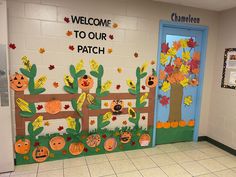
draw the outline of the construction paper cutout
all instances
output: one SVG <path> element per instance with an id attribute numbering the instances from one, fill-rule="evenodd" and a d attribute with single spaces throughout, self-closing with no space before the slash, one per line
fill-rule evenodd
<path id="1" fill-rule="evenodd" d="M 161 129 L 159 128 L 163 128 L 163 123 L 159 121 L 156 123 L 156 128 Z"/>
<path id="2" fill-rule="evenodd" d="M 43 48 L 39 48 L 39 53 L 41 54 L 45 53 L 45 49 Z"/>
<path id="3" fill-rule="evenodd" d="M 102 137 L 104 139 L 108 138 L 107 137 L 106 134 L 103 134 Z"/>
<path id="4" fill-rule="evenodd" d="M 127 121 L 123 121 L 122 123 L 123 125 L 127 125 Z"/>
<path id="5" fill-rule="evenodd" d="M 43 87 L 45 84 L 47 80 L 47 77 L 45 76 L 41 76 L 40 78 L 36 80 L 34 85 L 36 86 L 34 87 L 35 89 L 42 88 L 43 88 Z"/>
<path id="6" fill-rule="evenodd" d="M 141 74 L 145 72 L 146 72 L 146 71 L 148 67 L 148 62 L 147 61 L 141 66 L 140 70 Z"/>
<path id="7" fill-rule="evenodd" d="M 197 46 L 197 42 L 195 41 L 193 41 L 195 40 L 191 37 L 187 42 L 188 47 L 193 48 L 195 48 Z"/>
<path id="8" fill-rule="evenodd" d="M 40 144 L 37 140 L 34 144 L 34 147 L 40 146 Z"/>
<path id="9" fill-rule="evenodd" d="M 106 101 L 104 104 L 105 107 L 108 107 L 109 105 L 108 101 L 107 103 Z"/>
<path id="10" fill-rule="evenodd" d="M 62 126 L 60 126 L 57 128 L 59 132 L 60 131 L 61 131 L 65 128 Z"/>
<path id="11" fill-rule="evenodd" d="M 76 64 L 75 71 L 78 72 L 82 70 L 84 66 L 84 61 L 82 60 L 80 60 L 79 63 Z"/>
<path id="12" fill-rule="evenodd" d="M 174 121 L 170 123 L 172 124 L 170 126 L 173 128 L 177 128 L 179 125 L 178 121 Z"/>
<path id="13" fill-rule="evenodd" d="M 121 87 L 121 85 L 116 85 L 116 89 L 119 90 Z"/>
<path id="14" fill-rule="evenodd" d="M 126 82 L 130 89 L 135 90 L 136 89 L 136 85 L 134 81 L 130 79 L 127 79 Z"/>
<path id="15" fill-rule="evenodd" d="M 118 26 L 118 24 L 117 23 L 113 23 L 112 27 L 115 28 L 119 27 Z"/>
<path id="16" fill-rule="evenodd" d="M 169 43 L 162 43 L 161 48 L 161 52 L 165 54 L 167 53 L 170 48 L 169 47 Z"/>
<path id="17" fill-rule="evenodd" d="M 109 138 L 105 141 L 104 146 L 104 148 L 105 150 L 110 152 L 114 150 L 117 146 L 117 142 L 115 138 Z"/>
<path id="18" fill-rule="evenodd" d="M 64 138 L 61 136 L 55 136 L 57 137 L 53 137 L 50 141 L 49 144 L 51 149 L 55 151 L 59 151 L 63 149 L 64 148 L 66 143 Z"/>
<path id="19" fill-rule="evenodd" d="M 135 58 L 139 58 L 137 57 L 139 56 L 137 52 L 135 52 L 134 55 Z"/>
<path id="20" fill-rule="evenodd" d="M 117 72 L 120 73 L 122 73 L 122 68 L 117 68 Z"/>
<path id="21" fill-rule="evenodd" d="M 79 98 L 77 100 L 77 110 L 80 111 L 82 110 L 82 107 L 84 103 L 86 97 L 86 93 L 84 92 L 81 94 L 80 94 Z"/>
<path id="22" fill-rule="evenodd" d="M 187 125 L 186 122 L 187 121 L 182 120 L 180 121 L 179 122 L 179 126 L 181 127 L 185 127 Z"/>
<path id="23" fill-rule="evenodd" d="M 69 45 L 68 49 L 72 51 L 74 51 L 74 46 L 73 45 Z"/>
<path id="24" fill-rule="evenodd" d="M 12 50 L 16 49 L 16 45 L 14 43 L 10 43 L 9 46 L 9 48 L 14 49 Z"/>
<path id="25" fill-rule="evenodd" d="M 90 67 L 92 71 L 98 72 L 98 69 L 100 65 L 94 60 L 90 60 Z"/>
<path id="26" fill-rule="evenodd" d="M 139 140 L 139 142 L 142 147 L 147 146 L 148 146 L 151 140 L 151 138 L 149 134 L 142 134 Z"/>
<path id="27" fill-rule="evenodd" d="M 140 100 L 140 104 L 144 103 L 145 101 L 148 97 L 148 93 L 145 93 L 145 94 L 141 96 Z"/>
<path id="28" fill-rule="evenodd" d="M 43 146 L 39 146 L 35 148 L 32 154 L 32 156 L 35 161 L 39 163 L 46 161 L 49 156 L 49 151 L 47 147 Z"/>
<path id="29" fill-rule="evenodd" d="M 71 22 L 70 21 L 68 17 L 64 17 L 64 21 L 67 23 Z"/>
<path id="30" fill-rule="evenodd" d="M 86 144 L 90 147 L 94 147 L 98 146 L 101 142 L 101 138 L 99 134 L 94 134 L 90 135 L 87 137 Z"/>
<path id="31" fill-rule="evenodd" d="M 50 114 L 56 114 L 60 112 L 62 107 L 61 101 L 59 100 L 52 100 L 47 102 L 46 101 L 44 108 L 45 106 L 45 111 Z"/>
<path id="32" fill-rule="evenodd" d="M 66 140 L 68 142 L 72 140 L 72 138 L 71 137 L 67 137 Z"/>
<path id="33" fill-rule="evenodd" d="M 90 123 L 90 125 L 94 125 L 95 124 L 95 120 L 91 120 Z"/>
<path id="34" fill-rule="evenodd" d="M 66 110 L 71 107 L 67 104 L 65 106 L 64 104 L 64 109 Z"/>
<path id="35" fill-rule="evenodd" d="M 72 35 L 72 31 L 69 31 L 69 29 L 66 33 L 67 36 L 71 36 Z"/>
<path id="36" fill-rule="evenodd" d="M 50 125 L 49 121 L 45 121 L 47 122 L 44 122 L 44 126 L 50 126 Z"/>
<path id="37" fill-rule="evenodd" d="M 84 91 L 86 91 L 92 88 L 94 84 L 93 78 L 92 77 L 88 75 L 85 75 L 79 79 L 78 82 L 79 88 L 80 88 Z"/>
<path id="38" fill-rule="evenodd" d="M 49 70 L 51 70 L 55 69 L 55 66 L 53 65 L 49 65 L 48 69 L 49 67 Z"/>
<path id="39" fill-rule="evenodd" d="M 198 86 L 199 82 L 197 78 L 195 78 L 191 80 L 190 83 L 191 86 Z"/>
<path id="40" fill-rule="evenodd" d="M 170 98 L 166 96 L 162 96 L 160 100 L 161 105 L 164 106 L 168 105 L 169 103 Z"/>
<path id="41" fill-rule="evenodd" d="M 121 100 L 113 100 L 111 103 L 110 107 L 114 115 L 115 114 L 121 114 L 122 112 L 123 107 L 124 109 L 124 102 Z"/>
<path id="42" fill-rule="evenodd" d="M 103 121 L 103 123 L 109 121 L 112 117 L 112 113 L 111 112 L 107 112 L 107 113 L 103 115 L 102 123 Z"/>
<path id="43" fill-rule="evenodd" d="M 142 120 L 145 120 L 146 118 L 146 116 L 142 116 Z"/>
<path id="44" fill-rule="evenodd" d="M 109 37 L 112 41 L 114 38 L 114 36 L 110 34 Z"/>
<path id="45" fill-rule="evenodd" d="M 82 153 L 84 149 L 84 145 L 80 142 L 76 143 L 71 143 L 69 147 L 69 151 L 72 155 L 76 156 Z"/>
<path id="46" fill-rule="evenodd" d="M 166 91 L 170 90 L 170 83 L 166 81 L 164 81 L 162 85 L 161 90 L 164 92 L 168 92 Z"/>
<path id="47" fill-rule="evenodd" d="M 118 119 L 116 118 L 118 117 L 114 116 L 112 117 L 112 121 L 114 121 Z"/>
<path id="48" fill-rule="evenodd" d="M 112 85 L 112 81 L 110 80 L 107 81 L 102 85 L 101 92 L 109 91 L 109 89 L 110 89 Z"/>
<path id="49" fill-rule="evenodd" d="M 171 123 L 168 121 L 163 123 L 163 128 L 170 128 Z"/>
<path id="50" fill-rule="evenodd" d="M 24 66 L 24 69 L 28 71 L 30 71 L 32 67 L 31 63 L 30 62 L 30 61 L 27 56 L 23 56 L 21 59 Z"/>
<path id="51" fill-rule="evenodd" d="M 87 97 L 86 97 L 89 104 L 94 104 L 95 99 L 91 94 L 87 94 Z"/>
<path id="52" fill-rule="evenodd" d="M 84 148 L 84 152 L 86 152 L 87 154 L 88 150 L 87 148 L 86 148 Z"/>
<path id="53" fill-rule="evenodd" d="M 156 61 L 155 63 L 155 60 L 153 60 L 149 63 L 152 65 L 155 65 Z"/>
<path id="54" fill-rule="evenodd" d="M 111 54 L 113 51 L 113 49 L 112 48 L 108 48 L 107 52 L 109 53 L 107 54 Z"/>
<path id="55" fill-rule="evenodd" d="M 43 105 L 38 105 L 37 108 L 37 110 L 41 110 L 43 107 Z"/>
<path id="56" fill-rule="evenodd" d="M 15 74 L 10 77 L 10 85 L 11 89 L 15 90 L 16 91 L 24 91 L 28 86 L 28 79 L 22 74 L 16 72 Z"/>
<path id="57" fill-rule="evenodd" d="M 143 84 L 141 88 L 143 89 L 141 90 L 143 90 L 147 89 L 146 88 Z"/>
<path id="58" fill-rule="evenodd" d="M 76 130 L 76 123 L 75 118 L 70 117 L 66 118 L 66 119 L 68 127 L 69 128 L 75 130 Z"/>
<path id="59" fill-rule="evenodd" d="M 57 82 L 53 82 L 53 84 L 54 88 L 58 88 L 59 87 L 59 83 Z"/>
<path id="60" fill-rule="evenodd" d="M 161 53 L 160 60 L 161 65 L 165 66 L 168 61 L 168 55 L 163 53 Z"/>
<path id="61" fill-rule="evenodd" d="M 194 127 L 195 123 L 195 121 L 193 119 L 188 122 L 188 126 L 193 127 Z"/>
<path id="62" fill-rule="evenodd" d="M 28 159 L 29 161 L 29 156 L 23 156 L 23 159 L 27 161 Z"/>
<path id="63" fill-rule="evenodd" d="M 34 131 L 42 127 L 43 125 L 43 116 L 38 116 L 34 121 L 32 124 L 33 128 L 33 132 Z"/>
<path id="64" fill-rule="evenodd" d="M 173 47 L 169 49 L 167 53 L 167 55 L 171 57 L 175 57 L 177 53 L 177 50 Z"/>
<path id="65" fill-rule="evenodd" d="M 124 131 L 126 132 L 122 132 L 120 136 L 120 142 L 124 144 L 126 144 L 130 142 L 132 138 L 132 133 L 130 132 Z"/>
<path id="66" fill-rule="evenodd" d="M 181 47 L 181 45 L 180 41 L 174 41 L 173 43 L 173 47 L 176 48 L 174 49 L 178 51 Z"/>
<path id="67" fill-rule="evenodd" d="M 21 111 L 20 110 L 20 115 L 23 117 L 32 117 L 36 112 L 36 108 L 34 103 L 29 103 L 26 101 L 20 98 L 17 98 L 16 101 L 17 106 L 19 107 Z"/>
<path id="68" fill-rule="evenodd" d="M 31 145 L 30 140 L 26 139 L 18 139 L 20 140 L 16 141 L 15 146 L 15 152 L 19 154 L 25 154 L 29 153 Z"/>
<path id="69" fill-rule="evenodd" d="M 67 151 L 66 150 L 62 150 L 62 154 L 65 155 L 67 154 Z"/>
<path id="70" fill-rule="evenodd" d="M 192 103 L 192 96 L 186 96 L 184 99 L 184 103 L 186 106 L 190 106 Z"/>

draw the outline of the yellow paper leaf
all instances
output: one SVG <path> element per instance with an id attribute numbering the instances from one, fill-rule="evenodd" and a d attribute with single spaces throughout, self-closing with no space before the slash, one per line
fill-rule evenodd
<path id="1" fill-rule="evenodd" d="M 180 80 L 180 84 L 184 87 L 188 86 L 189 79 L 187 78 L 183 79 L 181 82 Z"/>
<path id="2" fill-rule="evenodd" d="M 30 71 L 30 70 L 32 66 L 30 62 L 30 61 L 27 56 L 23 56 L 21 60 L 22 60 L 24 67 L 26 70 Z"/>
<path id="3" fill-rule="evenodd" d="M 189 70 L 190 70 L 190 66 L 184 65 L 182 64 L 180 68 L 180 72 L 182 72 L 184 74 L 188 74 Z"/>
<path id="4" fill-rule="evenodd" d="M 190 61 L 191 55 L 190 57 L 190 52 L 188 51 L 184 51 L 186 52 L 182 52 L 182 58 L 186 63 L 189 59 Z"/>
<path id="5" fill-rule="evenodd" d="M 164 65 L 162 66 L 166 65 L 166 64 L 168 61 L 168 55 L 167 55 L 163 53 L 161 53 L 161 56 L 160 61 L 161 65 Z"/>
<path id="6" fill-rule="evenodd" d="M 180 43 L 182 48 L 186 48 L 187 46 L 187 41 L 189 40 L 185 39 L 180 39 Z"/>
<path id="7" fill-rule="evenodd" d="M 192 103 L 192 96 L 188 96 L 184 98 L 184 104 L 188 106 L 190 106 Z"/>
<path id="8" fill-rule="evenodd" d="M 167 53 L 168 56 L 174 57 L 177 53 L 176 49 L 172 47 L 172 48 L 169 49 Z"/>
<path id="9" fill-rule="evenodd" d="M 166 81 L 164 81 L 162 85 L 161 89 L 163 92 L 167 92 L 170 88 L 170 83 Z"/>

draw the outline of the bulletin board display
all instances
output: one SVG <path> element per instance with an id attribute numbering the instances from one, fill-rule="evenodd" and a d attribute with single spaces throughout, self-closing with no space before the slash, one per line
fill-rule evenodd
<path id="1" fill-rule="evenodd" d="M 224 58 L 223 69 L 221 85 L 222 88 L 235 89 L 236 89 L 236 48 L 227 48 L 225 49 Z"/>
<path id="2" fill-rule="evenodd" d="M 90 18 L 72 15 L 64 18 L 64 24 L 68 26 L 68 30 L 64 34 L 68 41 L 73 40 L 69 45 L 65 44 L 68 53 L 72 53 L 79 59 L 69 64 L 69 58 L 65 58 L 65 63 L 63 67 L 66 71 L 63 77 L 58 77 L 62 75 L 57 70 L 57 63 L 52 63 L 45 67 L 35 64 L 33 59 L 26 55 L 19 58 L 22 64 L 10 78 L 10 84 L 11 88 L 14 92 L 15 110 L 16 134 L 15 153 L 16 151 L 16 164 L 40 163 L 42 162 L 88 155 L 106 153 L 150 147 L 152 144 L 154 118 L 155 88 L 158 82 L 156 70 L 155 60 L 151 59 L 147 59 L 139 66 L 139 53 L 134 50 L 129 60 L 135 60 L 134 64 L 127 74 L 122 76 L 122 73 L 127 69 L 124 65 L 114 68 L 110 68 L 104 60 L 96 59 L 103 55 L 106 60 L 113 55 L 112 41 L 117 37 L 111 32 L 119 29 L 119 24 L 109 19 Z M 39 55 L 45 55 L 48 49 L 42 45 L 38 50 Z M 73 29 L 74 25 L 92 27 L 85 30 Z M 18 46 L 13 42 L 8 45 L 12 53 Z M 125 85 L 115 83 L 120 80 L 124 81 Z M 105 32 L 95 30 L 101 26 Z M 53 82 L 48 77 L 59 78 Z M 48 75 L 40 70 L 47 70 Z M 109 41 L 109 48 L 105 43 Z M 90 44 L 82 41 L 90 41 Z M 108 29 L 109 33 L 104 29 Z"/>

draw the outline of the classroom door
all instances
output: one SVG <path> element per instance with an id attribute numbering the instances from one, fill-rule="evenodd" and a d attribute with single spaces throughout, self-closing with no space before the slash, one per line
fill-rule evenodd
<path id="1" fill-rule="evenodd" d="M 206 42 L 206 34 L 207 28 L 195 26 L 170 23 L 161 23 L 160 34 L 158 63 L 159 87 L 157 88 L 156 115 L 156 144 L 160 144 L 176 142 L 197 140 L 198 134 L 198 127 L 200 108 L 204 66 Z"/>
<path id="2" fill-rule="evenodd" d="M 5 172 L 13 171 L 14 169 L 13 143 L 12 132 L 12 128 L 11 107 L 10 101 L 9 80 L 9 74 L 8 55 L 7 26 L 7 12 L 6 1 L 0 0 L 0 140 L 1 138 L 0 147 L 0 173 Z"/>

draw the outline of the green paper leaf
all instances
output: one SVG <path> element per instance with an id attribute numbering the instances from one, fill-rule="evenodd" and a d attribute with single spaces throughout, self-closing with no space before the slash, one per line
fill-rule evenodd
<path id="1" fill-rule="evenodd" d="M 78 132 L 79 133 L 81 128 L 80 119 L 77 118 L 75 121 L 76 121 L 76 132 Z"/>
<path id="2" fill-rule="evenodd" d="M 86 71 L 84 70 L 80 70 L 80 71 L 76 73 L 76 77 L 79 78 L 85 75 L 86 73 Z"/>
<path id="3" fill-rule="evenodd" d="M 44 127 L 40 127 L 36 129 L 36 131 L 35 129 L 33 133 L 35 137 L 36 136 L 38 135 L 43 131 Z"/>
<path id="4" fill-rule="evenodd" d="M 99 96 L 101 91 L 101 86 L 97 86 L 96 91 L 96 95 Z"/>
<path id="5" fill-rule="evenodd" d="M 102 78 L 104 71 L 103 66 L 101 65 L 99 65 L 98 69 L 99 77 Z"/>
<path id="6" fill-rule="evenodd" d="M 99 76 L 98 72 L 94 71 L 90 71 L 90 74 L 95 77 L 98 78 Z"/>
<path id="7" fill-rule="evenodd" d="M 36 95 L 40 94 L 46 91 L 46 89 L 44 88 L 37 88 L 39 89 L 34 89 L 31 93 L 31 94 Z"/>
<path id="8" fill-rule="evenodd" d="M 74 66 L 75 65 L 70 65 L 70 68 L 69 68 L 71 76 L 74 78 L 76 78 L 76 70 Z"/>
<path id="9" fill-rule="evenodd" d="M 28 132 L 30 136 L 33 136 L 33 126 L 31 122 L 28 124 Z"/>
<path id="10" fill-rule="evenodd" d="M 67 128 L 66 131 L 68 134 L 76 134 L 76 130 L 69 128 Z"/>
<path id="11" fill-rule="evenodd" d="M 30 74 L 31 76 L 29 77 L 35 78 L 37 73 L 37 68 L 35 64 L 33 64 L 30 70 Z"/>
<path id="12" fill-rule="evenodd" d="M 91 104 L 87 106 L 89 107 L 88 108 L 92 110 L 97 110 L 102 108 L 98 105 L 92 104 Z"/>
<path id="13" fill-rule="evenodd" d="M 20 72 L 24 75 L 29 78 L 30 76 L 30 72 L 28 70 L 21 68 L 20 67 Z"/>
<path id="14" fill-rule="evenodd" d="M 31 118 L 34 114 L 30 112 L 24 111 L 20 111 L 20 116 L 26 118 Z"/>
<path id="15" fill-rule="evenodd" d="M 36 108 L 34 103 L 29 103 L 29 108 L 34 115 L 36 112 Z"/>
<path id="16" fill-rule="evenodd" d="M 130 94 L 136 95 L 137 94 L 136 90 L 129 88 L 128 91 Z"/>
<path id="17" fill-rule="evenodd" d="M 147 74 L 147 72 L 143 72 L 145 73 L 140 74 L 140 78 L 144 78 Z"/>
<path id="18" fill-rule="evenodd" d="M 80 117 L 83 117 L 83 115 L 82 111 L 77 111 Z"/>
<path id="19" fill-rule="evenodd" d="M 139 78 L 140 78 L 140 67 L 137 67 L 136 72 L 136 77 Z"/>
<path id="20" fill-rule="evenodd" d="M 146 107 L 144 106 L 148 103 L 145 101 L 139 105 L 141 108 L 144 107 Z"/>
<path id="21" fill-rule="evenodd" d="M 76 99 L 72 99 L 71 102 L 72 106 L 75 112 L 76 111 L 77 113 L 77 103 Z"/>
<path id="22" fill-rule="evenodd" d="M 74 89 L 68 86 L 65 86 L 63 87 L 65 91 L 71 94 L 74 94 L 78 92 Z"/>
<path id="23" fill-rule="evenodd" d="M 157 76 L 157 73 L 155 69 L 152 69 L 152 75 Z"/>
<path id="24" fill-rule="evenodd" d="M 109 91 L 105 91 L 103 92 L 98 94 L 99 97 L 103 97 L 108 95 L 109 93 Z"/>

